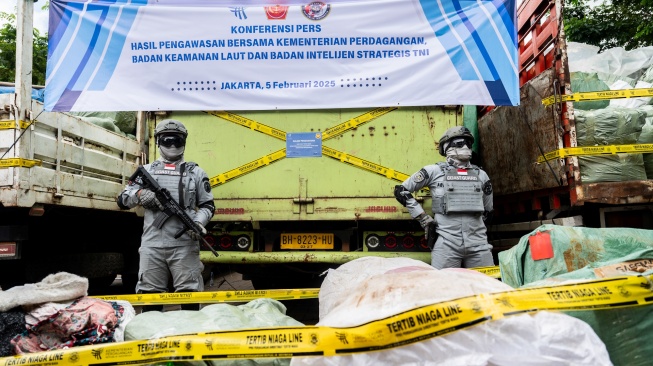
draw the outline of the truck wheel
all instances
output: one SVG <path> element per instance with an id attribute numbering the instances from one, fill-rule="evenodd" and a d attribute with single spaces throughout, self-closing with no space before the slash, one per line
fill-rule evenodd
<path id="1" fill-rule="evenodd" d="M 49 274 L 60 272 L 66 272 L 78 275 L 89 279 L 89 293 L 98 294 L 103 291 L 106 291 L 119 273 L 123 270 L 124 266 L 123 255 L 120 253 L 82 253 L 69 255 L 35 259 L 26 262 L 26 274 L 28 274 L 27 282 L 30 283 L 40 282 L 43 278 Z"/>

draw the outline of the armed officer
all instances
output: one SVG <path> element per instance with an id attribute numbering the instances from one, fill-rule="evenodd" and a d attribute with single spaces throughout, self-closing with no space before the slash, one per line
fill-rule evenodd
<path id="1" fill-rule="evenodd" d="M 116 199 L 120 208 L 127 209 L 140 205 L 145 208 L 143 232 L 141 240 L 138 281 L 135 293 L 162 293 L 168 291 L 168 280 L 171 275 L 175 292 L 194 292 L 203 291 L 204 287 L 202 275 L 203 266 L 199 256 L 199 238 L 195 232 L 189 230 L 177 239 L 173 237 L 185 227 L 176 216 L 169 217 L 159 229 L 152 224 L 164 208 L 153 191 L 141 187 L 139 182 L 130 182 Z M 143 166 L 162 188 L 166 188 L 197 224 L 205 234 L 205 226 L 213 216 L 215 210 L 212 192 L 207 174 L 196 163 L 184 161 L 184 153 L 188 131 L 180 121 L 167 119 L 160 122 L 155 128 L 154 139 L 159 149 L 161 157 L 152 163 Z M 199 304 L 182 304 L 182 310 L 199 310 Z M 143 311 L 162 310 L 162 305 L 145 306 Z"/>
<path id="2" fill-rule="evenodd" d="M 491 251 L 492 247 L 488 242 L 485 223 L 491 216 L 493 209 L 492 185 L 486 172 L 477 166 L 470 163 L 474 138 L 467 127 L 457 126 L 446 130 L 439 142 L 439 154 L 446 157 L 446 163 L 438 163 L 426 166 L 414 174 L 400 185 L 395 186 L 394 193 L 397 200 L 407 208 L 412 218 L 417 219 L 428 235 L 430 226 L 433 225 L 438 236 L 431 253 L 431 265 L 437 269 L 462 267 L 467 268 L 490 266 L 494 265 Z M 433 217 L 427 214 L 411 193 L 418 191 L 427 186 L 431 192 Z"/>

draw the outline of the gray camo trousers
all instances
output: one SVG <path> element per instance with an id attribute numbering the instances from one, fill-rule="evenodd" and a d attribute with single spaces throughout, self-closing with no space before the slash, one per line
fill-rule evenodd
<path id="1" fill-rule="evenodd" d="M 492 246 L 487 244 L 470 247 L 445 240 L 442 236 L 439 236 L 434 245 L 431 255 L 431 264 L 435 269 L 454 268 L 472 268 L 479 267 L 494 266 L 494 264 L 491 250 Z"/>
<path id="2" fill-rule="evenodd" d="M 203 278 L 201 273 L 204 267 L 200 260 L 198 244 L 192 246 L 185 246 L 161 248 L 153 247 L 139 247 L 139 254 L 140 258 L 138 280 L 136 287 L 136 293 L 156 293 L 169 292 L 168 287 L 168 281 L 171 276 L 172 282 L 175 292 L 199 292 L 204 290 Z"/>

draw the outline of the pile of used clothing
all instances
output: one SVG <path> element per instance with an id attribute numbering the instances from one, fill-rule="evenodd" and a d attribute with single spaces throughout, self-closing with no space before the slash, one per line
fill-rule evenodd
<path id="1" fill-rule="evenodd" d="M 5 291 L 0 290 L 0 357 L 67 348 L 91 344 L 123 341 L 126 324 L 135 316 L 134 307 L 127 301 L 105 301 L 87 296 L 88 286 L 88 279 L 69 273 L 61 272 L 45 277 L 41 282 L 13 287 Z"/>

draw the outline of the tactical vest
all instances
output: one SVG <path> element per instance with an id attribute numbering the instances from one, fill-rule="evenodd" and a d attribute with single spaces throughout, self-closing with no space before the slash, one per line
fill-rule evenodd
<path id="1" fill-rule="evenodd" d="M 433 197 L 433 212 L 438 214 L 461 213 L 480 213 L 484 212 L 482 184 L 478 175 L 478 169 L 458 169 L 454 167 L 448 166 L 443 169 L 445 174 L 443 183 L 444 191 L 444 195 Z"/>
<path id="2" fill-rule="evenodd" d="M 189 176 L 196 165 L 195 163 L 189 162 L 185 162 L 179 165 L 171 164 L 166 164 L 160 161 L 156 161 L 151 164 L 150 173 L 162 188 L 166 188 L 174 199 L 184 208 L 188 208 L 192 203 L 188 201 L 194 200 L 194 192 L 192 193 L 192 197 L 186 192 L 186 198 L 184 191 L 188 190 L 184 187 L 188 187 Z"/>

